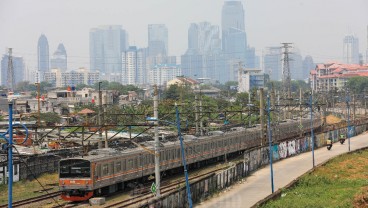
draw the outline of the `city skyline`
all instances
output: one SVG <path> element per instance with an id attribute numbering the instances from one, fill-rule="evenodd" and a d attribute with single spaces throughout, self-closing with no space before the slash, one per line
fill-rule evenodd
<path id="1" fill-rule="evenodd" d="M 129 44 L 140 48 L 148 46 L 147 40 L 148 32 L 146 27 L 150 24 L 164 24 L 168 27 L 169 55 L 179 56 L 185 53 L 187 46 L 187 30 L 191 23 L 206 21 L 212 24 L 221 26 L 221 11 L 224 1 L 212 1 L 208 0 L 198 1 L 191 0 L 183 2 L 173 2 L 164 0 L 132 2 L 108 1 L 107 3 L 97 2 L 75 1 L 71 2 L 59 1 L 50 2 L 40 0 L 36 0 L 31 3 L 24 1 L 0 1 L 0 19 L 3 23 L 0 29 L 2 36 L 0 47 L 4 52 L 6 47 L 13 47 L 15 55 L 23 56 L 28 66 L 32 68 L 37 67 L 37 59 L 36 42 L 40 34 L 45 34 L 48 39 L 50 48 L 54 49 L 61 41 L 68 50 L 68 65 L 72 68 L 89 67 L 89 43 L 88 38 L 89 30 L 100 25 L 121 25 L 129 34 L 130 40 Z M 265 47 L 274 46 L 284 41 L 293 42 L 301 51 L 303 56 L 310 55 L 318 62 L 333 60 L 342 60 L 342 46 L 341 39 L 347 34 L 354 33 L 359 39 L 360 53 L 364 54 L 367 47 L 366 38 L 366 28 L 368 15 L 363 9 L 368 7 L 368 2 L 363 0 L 355 0 L 351 2 L 338 2 L 331 0 L 321 2 L 316 0 L 292 2 L 284 0 L 274 2 L 270 0 L 262 0 L 260 1 L 242 1 L 245 13 L 245 29 L 249 45 L 256 48 L 256 54 L 260 55 Z M 326 11 L 337 10 L 351 11 L 348 18 L 325 14 Z M 210 5 L 211 11 L 207 10 Z"/>

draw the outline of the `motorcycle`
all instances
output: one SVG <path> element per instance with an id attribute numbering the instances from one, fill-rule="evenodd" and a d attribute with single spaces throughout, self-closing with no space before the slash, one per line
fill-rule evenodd
<path id="1" fill-rule="evenodd" d="M 333 140 L 329 139 L 327 141 L 327 149 L 330 150 L 331 150 L 331 149 L 333 145 L 332 141 Z"/>

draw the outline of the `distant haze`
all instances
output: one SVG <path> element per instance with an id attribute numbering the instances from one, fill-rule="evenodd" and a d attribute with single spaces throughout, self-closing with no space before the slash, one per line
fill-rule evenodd
<path id="1" fill-rule="evenodd" d="M 99 25 L 119 24 L 129 33 L 129 44 L 143 47 L 147 47 L 147 30 L 148 24 L 166 24 L 169 36 L 169 55 L 179 56 L 185 53 L 187 46 L 187 34 L 190 23 L 206 21 L 221 26 L 221 11 L 224 0 L 107 0 L 101 1 L 79 0 L 0 0 L 0 54 L 5 53 L 5 47 L 12 47 L 15 55 L 24 56 L 27 66 L 36 69 L 37 51 L 37 42 L 40 35 L 45 34 L 49 42 L 50 54 L 54 53 L 59 43 L 64 43 L 68 56 L 68 68 L 89 67 L 89 30 Z M 245 29 L 247 33 L 247 41 L 250 46 L 255 47 L 257 55 L 262 55 L 262 50 L 268 46 L 279 46 L 281 42 L 292 42 L 298 47 L 303 56 L 310 55 L 318 62 L 342 59 L 342 41 L 345 34 L 354 33 L 359 39 L 360 52 L 364 54 L 367 47 L 368 0 L 250 0 L 246 1 L 242 0 L 245 12 Z"/>

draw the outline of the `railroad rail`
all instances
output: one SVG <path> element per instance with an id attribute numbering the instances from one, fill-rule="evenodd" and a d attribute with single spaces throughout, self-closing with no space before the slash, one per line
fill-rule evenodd
<path id="1" fill-rule="evenodd" d="M 29 205 L 29 204 L 38 202 L 50 199 L 55 197 L 59 197 L 61 193 L 60 191 L 55 191 L 57 192 L 54 192 L 38 196 L 22 200 L 14 202 L 12 204 L 13 207 L 20 207 L 25 205 Z M 8 206 L 8 204 L 4 204 L 6 205 L 0 205 L 0 208 L 7 208 Z"/>
<path id="2" fill-rule="evenodd" d="M 150 193 L 148 185 L 145 189 L 144 193 L 142 193 L 138 196 L 131 198 L 118 202 L 106 206 L 103 208 L 119 208 L 128 207 L 132 205 L 136 205 L 142 202 L 147 201 L 155 197 L 151 194 Z M 184 183 L 185 181 L 186 180 L 181 180 L 161 187 L 161 194 L 167 193 L 177 189 L 179 185 Z M 194 176 L 189 179 L 191 181 L 201 178 L 207 177 L 212 174 L 220 170 L 222 170 L 225 168 L 218 168 L 218 169 L 201 174 Z"/>

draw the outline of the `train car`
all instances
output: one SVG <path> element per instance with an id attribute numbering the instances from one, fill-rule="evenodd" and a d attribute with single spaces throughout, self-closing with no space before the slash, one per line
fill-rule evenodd
<path id="1" fill-rule="evenodd" d="M 106 148 L 91 151 L 88 156 L 77 158 L 70 158 L 61 160 L 59 166 L 59 183 L 62 199 L 70 201 L 84 201 L 96 195 L 112 193 L 125 187 L 128 182 L 139 178 L 143 179 L 154 174 L 154 155 L 146 151 L 139 148 L 128 149 L 123 151 L 117 151 L 113 149 Z M 260 146 L 261 129 L 257 128 L 245 129 L 238 128 L 222 134 L 213 134 L 210 136 L 198 137 L 185 137 L 184 141 L 185 147 L 186 160 L 189 167 L 196 166 L 200 166 L 205 163 L 226 158 L 226 156 L 234 154 L 240 154 L 247 149 Z M 170 171 L 181 170 L 182 166 L 180 145 L 179 141 L 163 143 L 160 149 L 160 165 L 161 171 Z M 291 121 L 280 124 L 278 127 L 279 139 L 283 139 L 300 134 L 300 129 L 296 126 L 300 122 Z M 306 120 L 302 121 L 304 131 L 310 129 L 310 121 Z M 142 144 L 148 149 L 154 150 L 154 143 L 150 141 Z M 315 121 L 314 128 L 319 126 L 321 122 Z"/>

